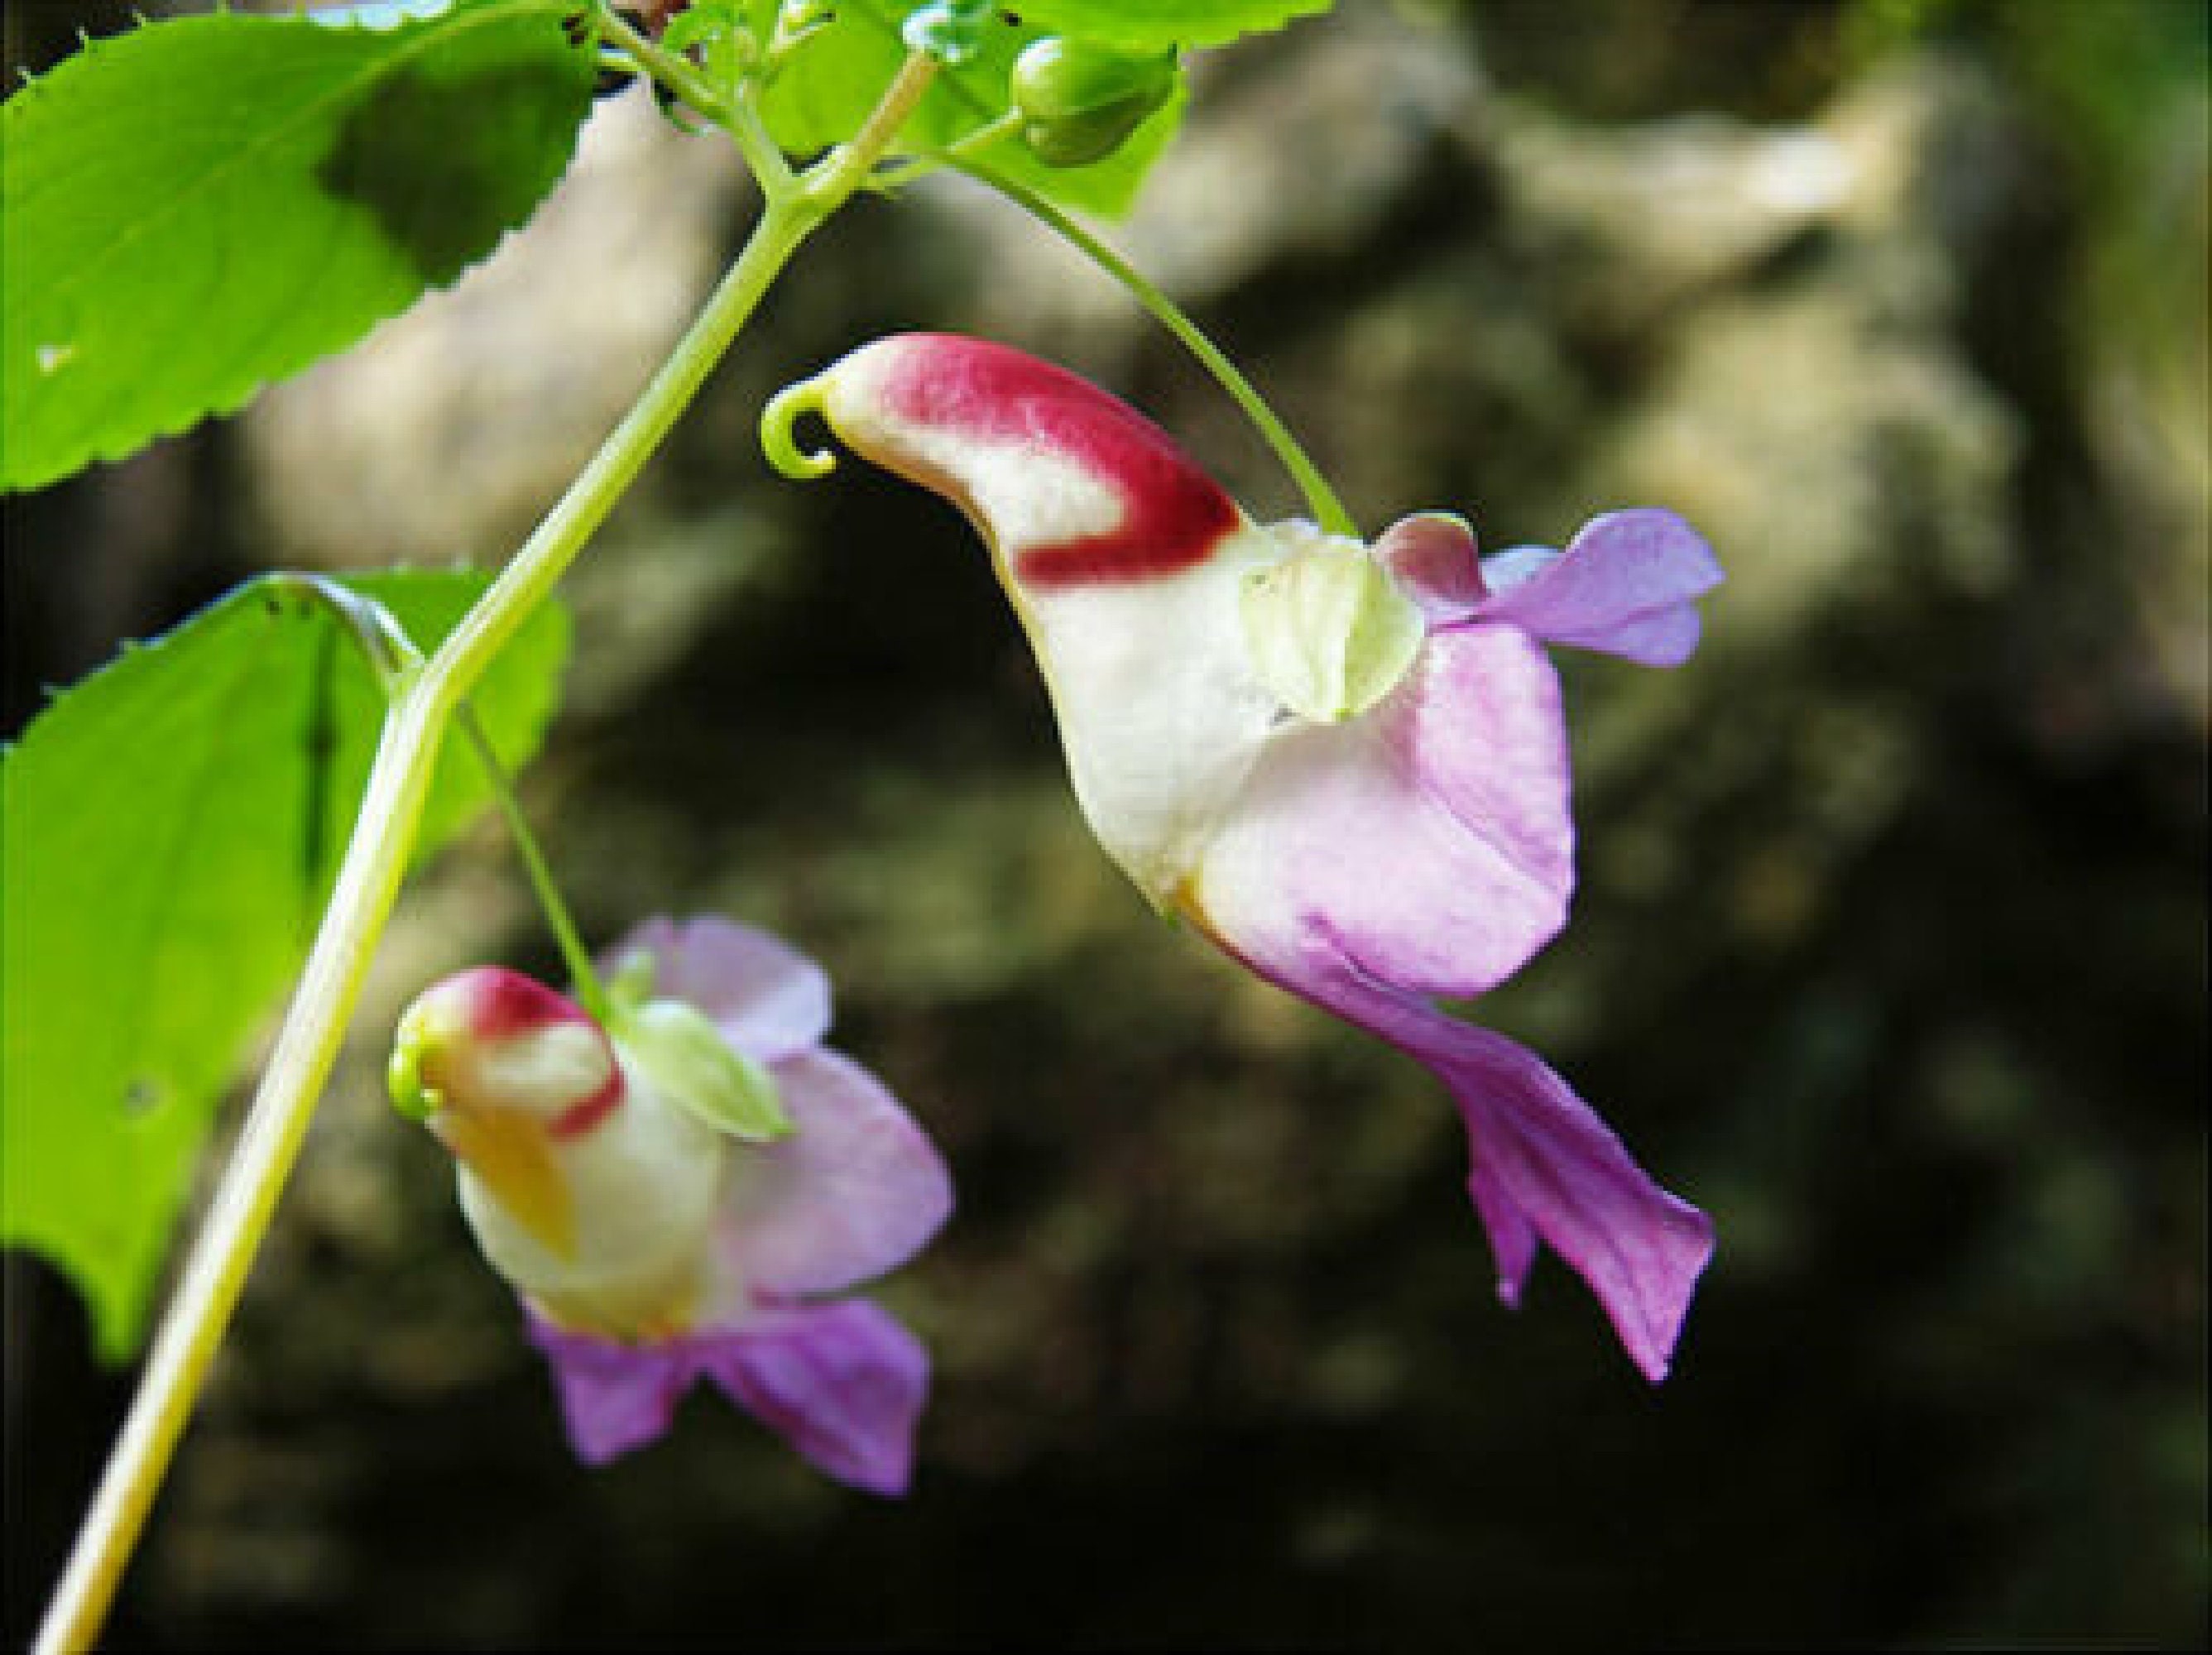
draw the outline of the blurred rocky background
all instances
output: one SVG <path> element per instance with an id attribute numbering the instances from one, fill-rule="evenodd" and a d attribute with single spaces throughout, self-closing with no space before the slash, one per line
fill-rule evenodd
<path id="1" fill-rule="evenodd" d="M 1664 1182 L 1713 1212 L 1722 1241 L 1669 1384 L 1640 1383 L 1577 1282 L 1547 1258 L 1517 1315 L 1497 1305 L 1451 1111 L 1419 1069 L 1252 983 L 1153 918 L 1088 842 L 1064 784 L 1042 691 L 977 550 L 951 511 L 854 465 L 807 488 L 769 475 L 750 434 L 763 395 L 869 335 L 915 325 L 983 332 L 1064 359 L 1141 402 L 1266 515 L 1292 496 L 1221 395 L 1121 295 L 1013 211 L 954 180 L 852 212 L 811 248 L 570 584 L 580 630 L 568 712 L 526 794 L 588 929 L 608 937 L 647 911 L 714 909 L 780 929 L 830 965 L 842 990 L 836 1041 L 889 1077 L 949 1153 L 962 1207 L 939 1242 L 886 1290 L 937 1358 L 916 1494 L 886 1506 L 815 1480 L 763 1433 L 702 1396 L 665 1445 L 594 1475 L 568 1459 L 544 1374 L 454 1213 L 444 1156 L 381 1103 L 377 1064 L 395 1007 L 432 973 L 487 958 L 555 972 L 513 859 L 490 824 L 418 884 L 112 1626 L 117 1647 L 2160 1646 L 2205 1641 L 2206 33 L 2195 1 L 1355 4 L 1200 66 L 1194 120 L 1117 241 L 1190 306 L 1275 398 L 1368 525 L 1425 506 L 1466 511 L 1490 545 L 1561 539 L 1603 508 L 1665 502 L 1701 526 L 1729 568 L 1701 655 L 1677 675 L 1572 659 L 1583 888 L 1566 936 L 1479 1013 L 1556 1060 Z M 629 97 L 604 105 L 562 195 L 488 268 L 246 414 L 9 508 L 7 716 L 255 568 L 501 556 L 623 407 L 740 234 L 750 202 L 734 168 Z M 89 1360 L 79 1307 L 41 1264 L 9 1261 L 6 1631 L 27 1635 L 128 1390 Z M 44 62 L 100 8 L 9 9 L 9 61 Z"/>

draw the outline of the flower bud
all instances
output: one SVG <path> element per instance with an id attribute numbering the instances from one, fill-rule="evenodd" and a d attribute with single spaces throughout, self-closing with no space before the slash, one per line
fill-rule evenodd
<path id="1" fill-rule="evenodd" d="M 601 1030 L 580 1007 L 551 989 L 511 970 L 487 966 L 455 974 L 422 992 L 401 1017 L 387 1070 L 387 1084 L 394 1107 L 411 1119 L 428 1122 L 450 1107 L 514 1110 L 546 1121 L 609 1096 L 618 1097 L 621 1084 L 613 1052 Z"/>
<path id="2" fill-rule="evenodd" d="M 1178 83 L 1179 66 L 1173 51 L 1156 56 L 1129 55 L 1091 44 L 1048 37 L 1032 42 L 1017 58 L 1009 84 L 1012 106 L 1024 117 L 1024 141 L 1037 157 L 1053 167 L 1076 167 L 1099 161 L 1115 153 L 1140 124 L 1170 100 Z"/>
<path id="3" fill-rule="evenodd" d="M 485 1213 L 553 1258 L 573 1258 L 579 1233 L 577 1203 L 559 1159 L 559 1144 L 599 1130 L 624 1103 L 624 1082 L 607 1036 L 579 1006 L 545 986 L 510 970 L 487 966 L 448 977 L 418 996 L 401 1017 L 387 1073 L 392 1101 L 402 1114 L 424 1123 L 462 1165 L 465 1209 L 476 1199 L 471 1220 L 483 1240 Z"/>

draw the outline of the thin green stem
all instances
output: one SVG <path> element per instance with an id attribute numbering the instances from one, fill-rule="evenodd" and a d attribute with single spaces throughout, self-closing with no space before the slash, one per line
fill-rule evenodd
<path id="1" fill-rule="evenodd" d="M 387 705 L 402 696 L 427 659 L 388 607 L 328 575 L 287 569 L 264 577 L 270 587 L 316 605 L 341 626 L 375 677 Z"/>
<path id="2" fill-rule="evenodd" d="M 752 85 L 740 85 L 727 108 L 724 126 L 732 136 L 765 197 L 772 201 L 790 194 L 796 186 L 796 179 L 782 150 L 767 128 Z"/>
<path id="3" fill-rule="evenodd" d="M 608 0 L 599 0 L 597 9 L 601 35 L 614 41 L 623 56 L 717 124 L 725 124 L 726 104 L 723 95 L 688 58 L 670 51 L 629 24 Z"/>
<path id="4" fill-rule="evenodd" d="M 833 149 L 807 171 L 802 180 L 808 195 L 822 202 L 842 202 L 863 185 L 929 88 L 939 67 L 935 59 L 922 52 L 909 53 L 877 106 L 851 141 Z"/>
<path id="5" fill-rule="evenodd" d="M 517 851 L 525 866 L 542 912 L 562 955 L 578 1001 L 594 1019 L 605 1021 L 611 1004 L 550 867 L 520 805 L 511 782 L 471 706 L 465 702 L 456 711 L 456 723 L 489 778 Z"/>
<path id="6" fill-rule="evenodd" d="M 435 697 L 447 715 L 546 598 L 583 545 L 624 493 L 763 297 L 769 283 L 827 212 L 803 198 L 766 208 L 742 253 L 692 326 L 620 424 L 477 603 L 448 636 L 426 668 L 422 691 Z"/>
<path id="7" fill-rule="evenodd" d="M 504 645 L 543 601 L 646 462 L 799 246 L 858 186 L 927 86 L 929 64 L 909 58 L 862 131 L 808 173 L 803 190 L 768 204 L 740 255 L 670 357 L 552 511 L 387 712 L 362 803 L 314 943 L 234 1152 L 149 1350 L 141 1382 L 34 1646 L 39 1655 L 72 1655 L 92 1646 L 226 1328 L 335 1059 L 409 860 L 443 736 L 458 708 Z"/>
<path id="8" fill-rule="evenodd" d="M 870 180 L 870 188 L 883 193 L 890 193 L 917 179 L 973 156 L 992 144 L 1021 131 L 1026 119 L 1020 111 L 1010 109 L 995 119 L 976 127 L 938 151 L 909 158 L 879 169 Z"/>
<path id="9" fill-rule="evenodd" d="M 762 53 L 759 80 L 762 86 L 772 85 L 796 52 L 833 20 L 834 0 L 817 0 L 805 7 L 793 5 L 787 3 L 779 7 L 771 36 Z"/>
<path id="10" fill-rule="evenodd" d="M 1082 252 L 1124 287 L 1136 301 L 1191 351 L 1243 411 L 1292 478 L 1322 528 L 1357 539 L 1361 538 L 1357 524 L 1300 444 L 1250 381 L 1173 300 L 1115 251 L 1050 202 L 983 162 L 949 151 L 940 156 L 944 163 L 1005 195 Z"/>
<path id="11" fill-rule="evenodd" d="M 608 1007 L 605 993 L 507 774 L 470 702 L 461 701 L 454 716 L 486 776 L 586 1010 L 602 1018 Z M 375 677 L 388 704 L 404 694 L 427 660 L 389 607 L 326 575 L 284 570 L 266 578 L 271 586 L 314 602 L 341 625 Z"/>
<path id="12" fill-rule="evenodd" d="M 669 49 L 633 27 L 607 0 L 599 0 L 602 28 L 631 66 L 647 74 L 725 131 L 736 144 L 765 197 L 774 201 L 792 192 L 797 179 L 781 150 L 766 128 L 758 107 L 751 74 L 741 78 L 733 88 L 720 88 L 690 58 Z"/>

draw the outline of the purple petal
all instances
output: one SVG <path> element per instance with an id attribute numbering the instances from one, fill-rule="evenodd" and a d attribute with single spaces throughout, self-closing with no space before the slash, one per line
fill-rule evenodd
<path id="1" fill-rule="evenodd" d="M 609 952 L 608 969 L 611 971 L 633 953 L 649 951 L 656 959 L 653 994 L 689 1002 L 711 1016 L 733 1046 L 758 1061 L 769 1063 L 818 1044 L 830 1026 L 831 998 L 829 978 L 814 962 L 767 932 L 706 914 L 678 922 L 658 916 L 635 928 Z"/>
<path id="2" fill-rule="evenodd" d="M 1559 560 L 1561 554 L 1556 548 L 1539 545 L 1523 545 L 1509 548 L 1480 559 L 1480 574 L 1488 594 L 1501 596 L 1518 587 Z"/>
<path id="3" fill-rule="evenodd" d="M 1705 1214 L 1661 1188 L 1635 1163 L 1619 1139 L 1560 1076 L 1534 1053 L 1500 1035 L 1438 1016 L 1421 1050 L 1401 1040 L 1444 1080 L 1459 1103 L 1469 1133 L 1469 1190 L 1498 1250 L 1501 1298 L 1516 1304 L 1533 1253 L 1530 1230 L 1550 1244 L 1592 1288 L 1637 1366 L 1655 1384 L 1666 1377 L 1691 1297 L 1713 1249 L 1712 1225 Z"/>
<path id="4" fill-rule="evenodd" d="M 902 1264 L 936 1232 L 951 1210 L 949 1173 L 933 1144 L 887 1090 L 859 1064 L 835 1051 L 819 1050 L 782 1059 L 771 1070 L 796 1130 L 786 1140 L 751 1148 L 733 1166 L 717 1243 L 731 1280 L 772 1293 L 796 1296 L 836 1292 Z"/>
<path id="5" fill-rule="evenodd" d="M 1679 517 L 1661 508 L 1640 508 L 1603 514 L 1589 523 L 1562 553 L 1553 556 L 1538 548 L 1517 548 L 1485 561 L 1482 575 L 1492 594 L 1477 611 L 1483 620 L 1509 622 L 1547 642 L 1603 651 L 1656 667 L 1679 665 L 1694 650 L 1700 631 L 1694 599 L 1720 583 L 1723 574 L 1707 544 Z"/>
<path id="6" fill-rule="evenodd" d="M 1434 624 L 1465 619 L 1478 609 L 1487 591 L 1473 531 L 1462 519 L 1443 513 L 1420 513 L 1401 519 L 1376 538 L 1370 551 Z"/>
<path id="7" fill-rule="evenodd" d="M 921 1342 L 885 1311 L 865 1300 L 771 1310 L 739 1332 L 693 1339 L 699 1370 L 824 1473 L 879 1495 L 902 1495 L 910 1483 L 914 1433 L 926 1397 L 929 1362 Z"/>
<path id="8" fill-rule="evenodd" d="M 1540 1236 L 1583 1278 L 1601 1302 L 1632 1361 L 1654 1384 L 1665 1378 L 1691 1297 L 1714 1244 L 1706 1215 L 1662 1189 L 1634 1162 L 1614 1134 L 1539 1056 L 1504 1037 L 1446 1016 L 1419 996 L 1376 980 L 1349 959 L 1322 924 L 1308 922 L 1291 934 L 1223 940 L 1261 976 L 1406 1050 L 1442 1079 L 1460 1106 L 1470 1139 L 1469 1193 L 1492 1239 L 1500 1271 L 1499 1296 L 1516 1305 Z"/>
<path id="9" fill-rule="evenodd" d="M 528 1319 L 530 1338 L 550 1365 L 571 1444 L 580 1461 L 599 1466 L 659 1438 L 668 1427 L 675 1404 L 692 1381 L 692 1374 L 680 1342 L 635 1345 L 562 1329 L 532 1311 Z"/>
<path id="10" fill-rule="evenodd" d="M 1202 902 L 1208 912 L 1306 915 L 1324 920 L 1352 960 L 1377 977 L 1429 994 L 1479 994 L 1511 974 L 1559 928 L 1573 880 L 1568 768 L 1557 679 L 1540 645 L 1516 627 L 1476 624 L 1431 634 L 1408 680 L 1370 715 L 1342 726 L 1288 728 L 1270 741 L 1200 868 Z"/>

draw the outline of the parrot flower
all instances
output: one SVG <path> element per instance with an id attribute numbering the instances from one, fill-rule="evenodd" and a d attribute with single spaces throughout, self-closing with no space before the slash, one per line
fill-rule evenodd
<path id="1" fill-rule="evenodd" d="M 1559 685 L 1543 644 L 1572 644 L 1661 666 L 1686 660 L 1699 635 L 1694 599 L 1722 578 L 1705 543 L 1671 513 L 1642 508 L 1598 517 L 1562 552 L 1526 547 L 1481 560 L 1468 525 L 1443 513 L 1409 516 L 1368 546 L 1300 521 L 1256 525 L 1158 428 L 1110 395 L 1058 368 L 987 341 L 917 333 L 872 342 L 775 399 L 763 421 L 765 447 L 787 472 L 818 476 L 833 460 L 797 449 L 791 423 L 811 411 L 861 456 L 951 498 L 976 526 L 1045 675 L 1080 806 L 1105 850 L 1159 909 L 1182 916 L 1262 978 L 1396 1045 L 1432 1070 L 1455 1098 L 1469 1136 L 1468 1192 L 1493 1244 L 1504 1300 L 1516 1303 L 1540 1238 L 1586 1280 L 1644 1375 L 1662 1379 L 1712 1238 L 1706 1216 L 1657 1186 L 1565 1081 L 1530 1050 L 1439 1012 L 1431 997 L 1480 995 L 1517 970 L 1563 924 L 1573 876 L 1568 759 Z"/>
<path id="2" fill-rule="evenodd" d="M 819 969 L 774 937 L 714 916 L 644 923 L 613 951 L 611 1001 L 605 1025 L 555 990 L 501 968 L 466 970 L 427 989 L 402 1016 L 392 1062 L 392 1098 L 454 1153 L 461 1208 L 484 1254 L 525 1300 L 534 1342 L 552 1366 L 571 1440 L 580 1458 L 599 1464 L 659 1437 L 694 1380 L 708 1379 L 831 1476 L 880 1494 L 905 1492 L 928 1369 L 921 1344 L 889 1313 L 866 1299 L 823 1299 L 904 1263 L 932 1236 L 951 1209 L 950 1182 L 935 1149 L 897 1102 L 860 1065 L 820 1044 L 830 1021 L 830 985 Z"/>

